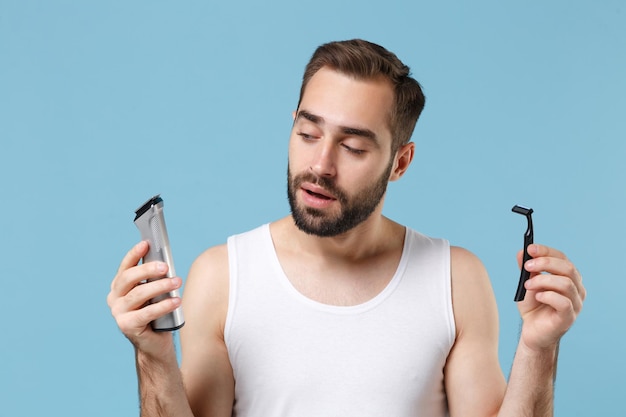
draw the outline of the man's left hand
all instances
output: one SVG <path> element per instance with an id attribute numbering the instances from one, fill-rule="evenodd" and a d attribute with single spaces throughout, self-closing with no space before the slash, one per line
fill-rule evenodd
<path id="1" fill-rule="evenodd" d="M 527 347 L 533 350 L 539 350 L 555 346 L 566 332 L 573 324 L 581 310 L 586 295 L 586 291 L 582 283 L 582 276 L 573 264 L 563 253 L 553 248 L 532 243 L 528 248 L 529 255 L 533 258 L 524 265 L 525 269 L 530 272 L 530 276 L 525 285 L 527 291 L 524 301 L 517 303 L 523 320 L 521 340 Z M 522 254 L 521 250 L 518 254 L 518 263 L 521 268 Z"/>

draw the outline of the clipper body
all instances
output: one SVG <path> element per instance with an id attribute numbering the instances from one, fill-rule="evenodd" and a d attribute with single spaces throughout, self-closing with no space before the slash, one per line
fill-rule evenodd
<path id="1" fill-rule="evenodd" d="M 529 278 L 531 274 L 524 268 L 524 264 L 532 257 L 528 253 L 528 246 L 533 243 L 534 237 L 532 218 L 533 209 L 516 205 L 512 209 L 513 212 L 526 216 L 528 225 L 524 237 L 524 249 L 523 258 L 519 282 L 514 301 L 518 302 L 524 300 L 526 292 L 524 285 Z"/>
<path id="2" fill-rule="evenodd" d="M 137 210 L 134 222 L 141 234 L 141 239 L 149 241 L 149 250 L 143 259 L 144 263 L 155 261 L 165 262 L 168 266 L 168 271 L 166 276 L 171 278 L 176 276 L 172 255 L 163 212 L 163 200 L 158 194 L 150 199 Z M 173 331 L 181 328 L 184 324 L 184 320 L 182 308 L 178 307 L 177 309 L 153 321 L 151 324 L 154 331 Z M 149 300 L 152 304 L 169 297 L 179 297 L 179 291 L 175 290 Z"/>

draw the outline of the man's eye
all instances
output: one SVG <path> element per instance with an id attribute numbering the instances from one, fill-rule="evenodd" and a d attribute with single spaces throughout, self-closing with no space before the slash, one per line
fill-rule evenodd
<path id="1" fill-rule="evenodd" d="M 359 149 L 353 148 L 344 144 L 342 146 L 349 152 L 356 155 L 361 155 L 366 151 Z"/>
<path id="2" fill-rule="evenodd" d="M 298 132 L 297 134 L 305 140 L 311 140 L 315 138 L 314 136 L 303 132 Z"/>

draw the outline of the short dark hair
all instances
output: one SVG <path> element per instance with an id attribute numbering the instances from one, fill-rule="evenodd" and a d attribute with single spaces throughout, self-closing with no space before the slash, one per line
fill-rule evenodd
<path id="1" fill-rule="evenodd" d="M 382 77 L 390 82 L 394 90 L 394 108 L 390 109 L 389 126 L 392 136 L 392 151 L 396 151 L 399 147 L 409 142 L 416 123 L 424 107 L 425 99 L 421 86 L 410 74 L 410 68 L 399 60 L 396 55 L 379 45 L 359 39 L 326 43 L 320 46 L 315 51 L 305 69 L 299 97 L 298 109 L 302 100 L 306 86 L 315 73 L 325 66 L 329 68 L 358 79 L 367 80 Z"/>

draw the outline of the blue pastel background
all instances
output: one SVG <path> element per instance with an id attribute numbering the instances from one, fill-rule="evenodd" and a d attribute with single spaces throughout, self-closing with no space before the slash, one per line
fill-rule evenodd
<path id="1" fill-rule="evenodd" d="M 285 186 L 288 135 L 304 65 L 317 45 L 332 40 L 361 37 L 387 46 L 411 67 L 429 99 L 415 133 L 417 157 L 406 177 L 390 186 L 385 214 L 432 236 L 444 237 L 479 254 L 490 271 L 501 314 L 500 362 L 508 374 L 518 337 L 519 317 L 512 299 L 519 276 L 515 259 L 525 228 L 524 218 L 509 212 L 514 203 L 535 208 L 535 240 L 562 248 L 582 270 L 589 293 L 583 314 L 562 342 L 556 397 L 556 416 L 626 416 L 626 327 L 624 323 L 626 166 L 626 4 L 621 0 L 477 1 L 361 1 L 321 0 L 313 2 L 195 1 L 56 1 L 0 0 L 0 245 L 3 334 L 0 345 L 0 416 L 137 416 L 137 401 L 133 351 L 112 320 L 105 299 L 121 257 L 140 238 L 132 222 L 134 209 L 153 194 L 162 193 L 178 274 L 185 276 L 194 258 L 207 247 L 226 241 L 226 237 L 288 214 Z"/>

